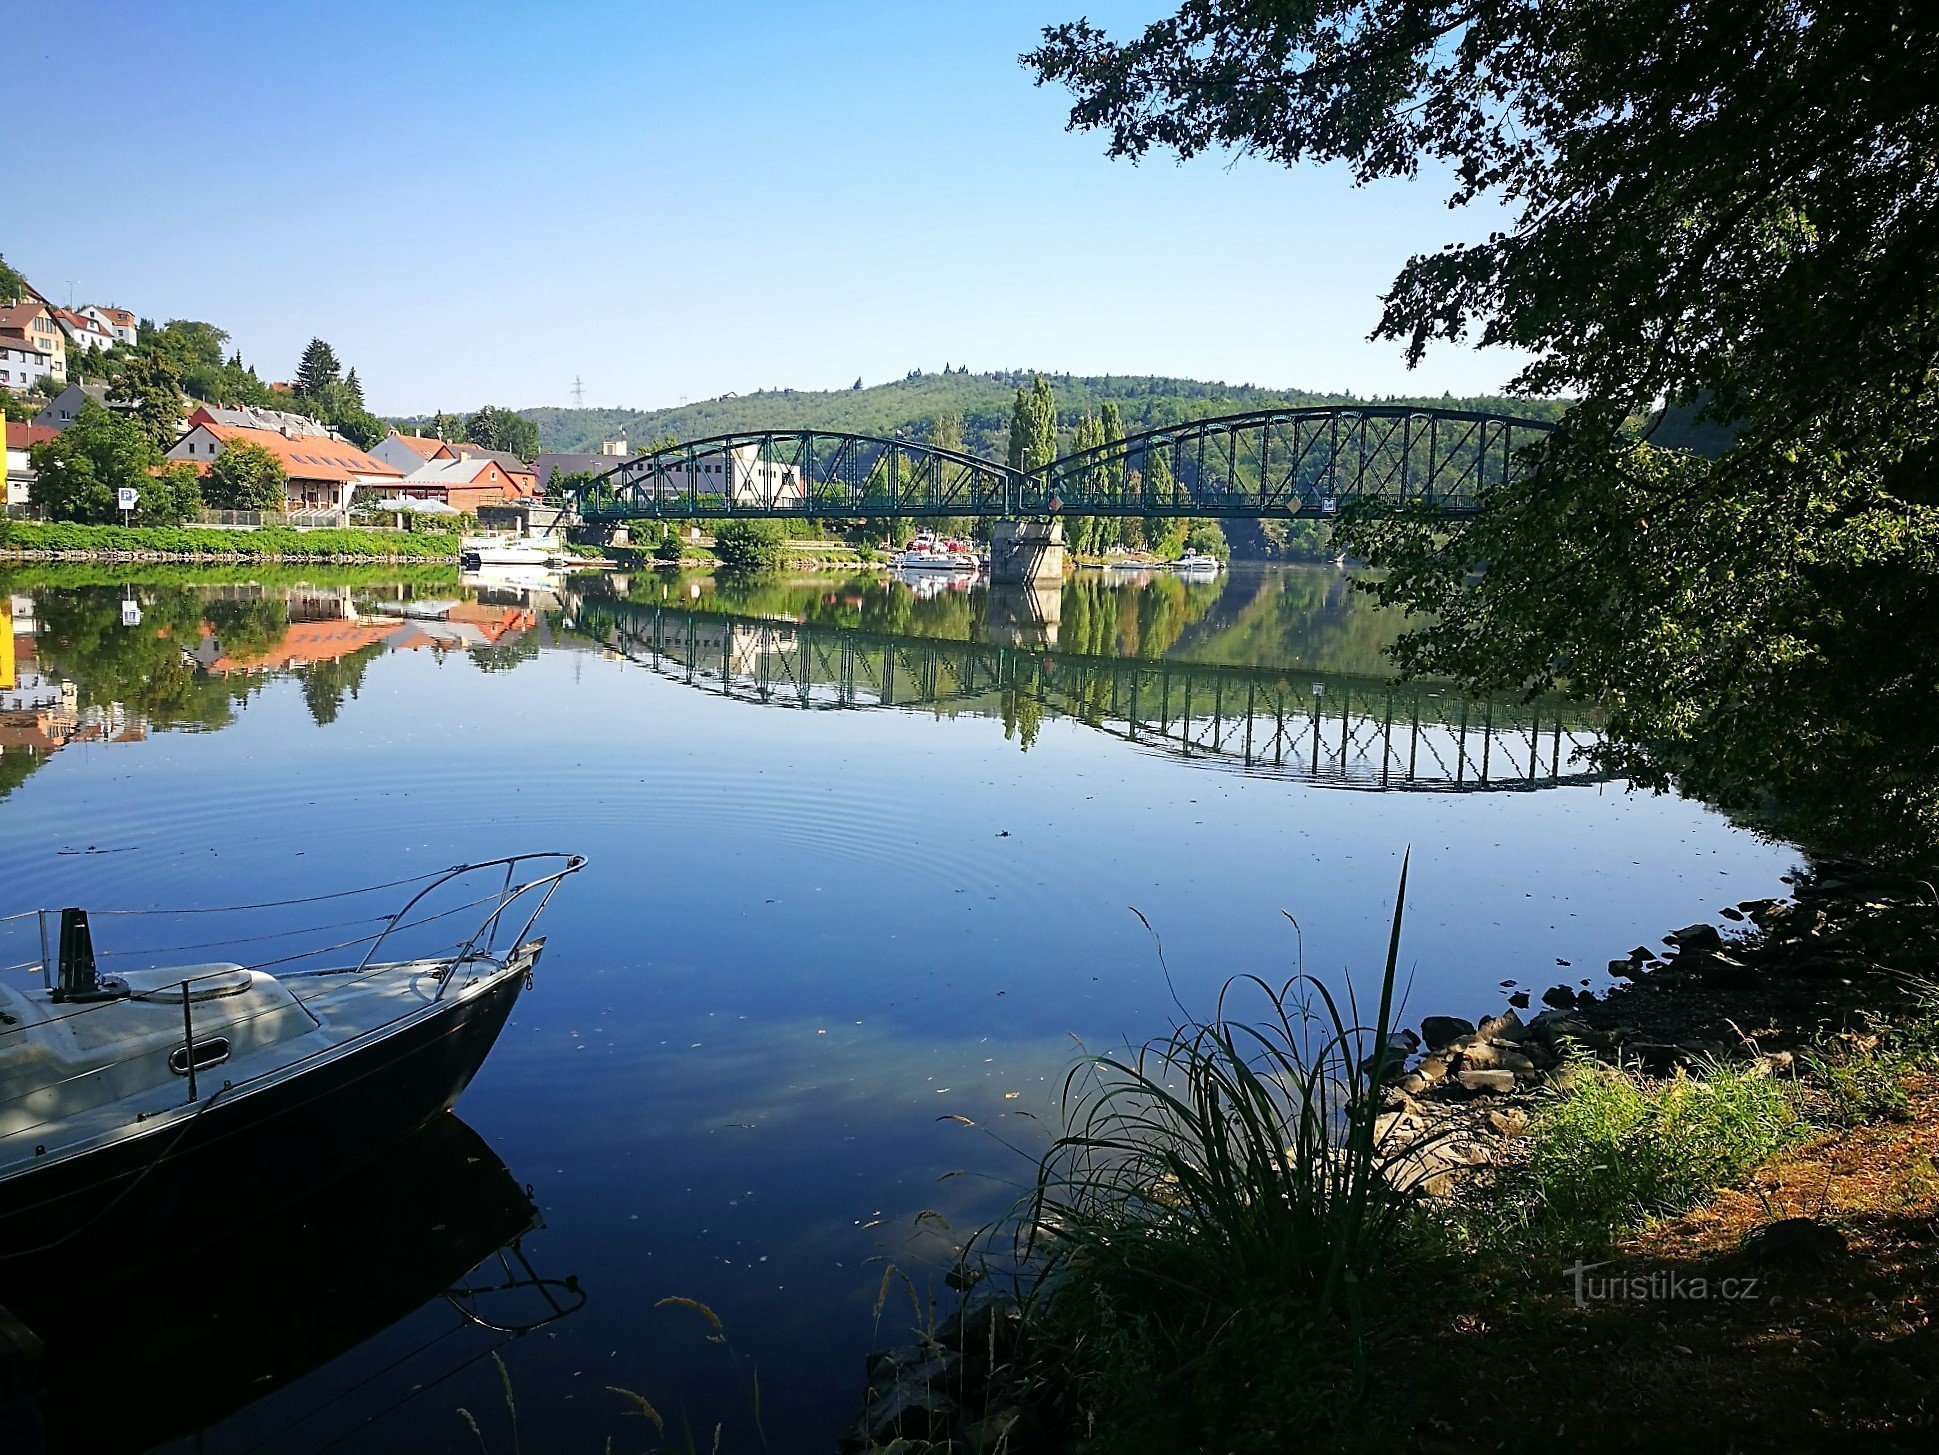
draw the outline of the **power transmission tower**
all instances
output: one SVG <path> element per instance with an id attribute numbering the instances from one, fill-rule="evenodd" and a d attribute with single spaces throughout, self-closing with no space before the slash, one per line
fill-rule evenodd
<path id="1" fill-rule="evenodd" d="M 573 387 L 574 408 L 584 408 L 584 395 L 582 379 L 576 374 Z"/>

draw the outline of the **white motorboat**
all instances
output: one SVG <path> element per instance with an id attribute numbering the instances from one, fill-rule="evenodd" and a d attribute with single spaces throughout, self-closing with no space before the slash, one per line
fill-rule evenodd
<path id="1" fill-rule="evenodd" d="M 235 908 L 99 912 L 107 942 L 97 956 L 89 914 L 79 909 L 29 911 L 0 919 L 7 970 L 0 973 L 0 1247 L 22 1253 L 57 1247 L 83 1233 L 127 1242 L 149 1234 L 173 1195 L 221 1185 L 243 1200 L 281 1163 L 355 1166 L 451 1107 L 487 1055 L 545 946 L 529 932 L 559 884 L 584 865 L 578 855 L 529 854 L 471 864 L 366 889 Z M 160 958 L 178 939 L 182 950 L 230 949 L 237 959 L 174 963 Z M 401 910 L 372 916 L 370 894 L 393 894 L 411 891 Z M 38 932 L 39 961 L 16 952 Z M 118 944 L 161 939 L 153 951 Z"/>
<path id="2" fill-rule="evenodd" d="M 1181 556 L 1171 563 L 1170 569 L 1178 573 L 1202 577 L 1216 576 L 1223 568 L 1223 564 L 1216 556 L 1200 553 L 1188 548 Z"/>
<path id="3" fill-rule="evenodd" d="M 953 538 L 940 539 L 929 531 L 921 531 L 896 558 L 894 564 L 899 571 L 939 571 L 974 575 L 982 567 L 976 551 L 967 543 Z"/>
<path id="4" fill-rule="evenodd" d="M 543 569 L 565 553 L 559 542 L 547 537 L 473 537 L 462 542 L 460 550 L 461 566 L 468 571 L 487 567 Z"/>

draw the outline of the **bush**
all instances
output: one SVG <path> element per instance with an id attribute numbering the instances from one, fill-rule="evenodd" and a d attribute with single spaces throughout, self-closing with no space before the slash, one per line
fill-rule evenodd
<path id="1" fill-rule="evenodd" d="M 220 530 L 189 527 L 132 527 L 15 521 L 3 537 L 7 550 L 19 552 L 72 552 L 157 553 L 238 557 L 248 559 L 278 556 L 436 559 L 458 555 L 458 537 L 446 534 L 382 532 L 335 529 L 299 531 L 286 528 L 266 528 L 252 531 Z"/>
<path id="2" fill-rule="evenodd" d="M 784 557 L 787 537 L 783 526 L 777 521 L 750 519 L 735 519 L 723 522 L 714 533 L 715 551 L 723 567 L 731 571 L 749 571 L 771 569 L 780 565 Z"/>
<path id="3" fill-rule="evenodd" d="M 1695 1206 L 1804 1133 L 1805 1127 L 1785 1086 L 1753 1070 L 1711 1065 L 1701 1079 L 1682 1076 L 1653 1087 L 1589 1058 L 1573 1061 L 1528 1126 L 1526 1163 L 1505 1179 L 1496 1205 L 1509 1236 L 1577 1248 L 1605 1242 L 1656 1217 L 1676 1215 Z"/>

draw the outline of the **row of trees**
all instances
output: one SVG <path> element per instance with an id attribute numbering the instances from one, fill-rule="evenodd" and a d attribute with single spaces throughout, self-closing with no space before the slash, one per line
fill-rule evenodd
<path id="1" fill-rule="evenodd" d="M 428 435 L 442 440 L 475 444 L 483 449 L 510 453 L 529 463 L 540 453 L 542 446 L 538 426 L 509 408 L 487 405 L 468 415 L 452 415 L 440 410 L 429 420 L 417 426 Z"/>
<path id="2" fill-rule="evenodd" d="M 1115 546 L 1130 550 L 1149 550 L 1163 559 L 1175 559 L 1186 547 L 1225 558 L 1230 550 L 1223 532 L 1215 521 L 1181 517 L 1099 516 L 1071 515 L 1064 524 L 1068 547 L 1080 555 L 1101 555 Z M 1057 408 L 1053 388 L 1040 374 L 1028 388 L 1016 387 L 1009 431 L 1008 464 L 1017 470 L 1035 470 L 1059 457 Z M 1151 496 L 1167 499 L 1177 487 L 1169 459 L 1162 452 L 1147 455 L 1142 470 L 1127 470 L 1124 457 L 1107 457 L 1084 480 L 1085 493 L 1096 498 L 1141 499 L 1148 484 Z M 1118 401 L 1106 399 L 1097 414 L 1085 409 L 1073 426 L 1069 452 L 1076 453 L 1121 442 L 1127 435 Z M 932 445 L 951 437 L 960 449 L 961 418 L 929 433 Z"/>

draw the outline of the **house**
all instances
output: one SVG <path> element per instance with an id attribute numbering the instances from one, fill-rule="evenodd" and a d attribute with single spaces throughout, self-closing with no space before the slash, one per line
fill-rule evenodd
<path id="1" fill-rule="evenodd" d="M 190 463 L 203 475 L 223 450 L 233 443 L 253 443 L 267 449 L 281 461 L 287 475 L 286 510 L 346 511 L 356 489 L 363 484 L 390 485 L 400 480 L 403 473 L 345 442 L 325 436 L 305 435 L 289 430 L 256 429 L 206 422 L 193 425 L 166 454 L 166 460 Z"/>
<path id="2" fill-rule="evenodd" d="M 78 416 L 84 404 L 91 402 L 103 408 L 113 409 L 125 407 L 109 402 L 107 385 L 99 383 L 71 383 L 44 407 L 32 420 L 35 426 L 48 428 L 57 432 L 64 431 Z"/>
<path id="3" fill-rule="evenodd" d="M 83 313 L 55 307 L 51 312 L 70 344 L 83 351 L 107 351 L 119 342 L 111 330 L 98 320 Z"/>
<path id="4" fill-rule="evenodd" d="M 404 434 L 393 427 L 386 438 L 371 449 L 371 456 L 393 466 L 407 475 L 440 454 L 445 448 L 446 442 L 440 439 Z"/>
<path id="5" fill-rule="evenodd" d="M 393 465 L 409 474 L 426 462 L 461 458 L 466 455 L 494 460 L 519 486 L 522 494 L 535 495 L 538 489 L 536 469 L 509 452 L 488 450 L 464 441 L 447 441 L 435 438 L 407 435 L 393 428 L 389 435 L 370 451 L 373 456 Z"/>
<path id="6" fill-rule="evenodd" d="M 5 424 L 5 506 L 27 505 L 31 501 L 31 486 L 35 477 L 29 453 L 33 445 L 57 438 L 57 432 L 48 428 L 23 422 L 9 421 Z"/>
<path id="7" fill-rule="evenodd" d="M 185 427 L 192 428 L 201 424 L 212 424 L 233 428 L 270 430 L 293 436 L 343 441 L 344 437 L 334 429 L 307 416 L 287 411 L 240 406 L 236 407 L 200 405 L 188 417 Z"/>
<path id="8" fill-rule="evenodd" d="M 443 458 L 426 461 L 383 493 L 414 499 L 440 501 L 460 511 L 475 515 L 481 507 L 525 498 L 525 493 L 509 473 L 494 459 L 465 453 L 455 458 Z"/>
<path id="9" fill-rule="evenodd" d="M 93 320 L 107 330 L 116 341 L 132 346 L 138 342 L 138 321 L 132 312 L 117 307 L 89 304 L 78 310 L 80 314 Z"/>
<path id="10" fill-rule="evenodd" d="M 643 456 L 625 462 L 614 483 L 621 489 L 635 483 L 662 498 L 687 494 L 713 495 L 740 505 L 782 507 L 798 504 L 805 497 L 802 474 L 798 466 L 761 458 L 759 446 L 750 444 L 687 459 L 678 454 L 659 457 L 658 469 L 648 469 Z"/>
<path id="11" fill-rule="evenodd" d="M 67 380 L 65 336 L 51 309 L 34 298 L 0 307 L 0 348 L 6 356 L 0 360 L 0 370 L 12 377 L 0 378 L 0 383 L 13 388 L 32 383 L 44 374 L 60 384 Z M 22 368 L 39 370 L 30 376 L 20 374 Z"/>
<path id="12" fill-rule="evenodd" d="M 628 455 L 626 441 L 622 439 L 602 441 L 598 454 L 576 453 L 541 453 L 535 464 L 538 493 L 543 494 L 549 491 L 552 477 L 556 474 L 592 473 L 599 474 L 612 470 L 633 458 Z"/>

